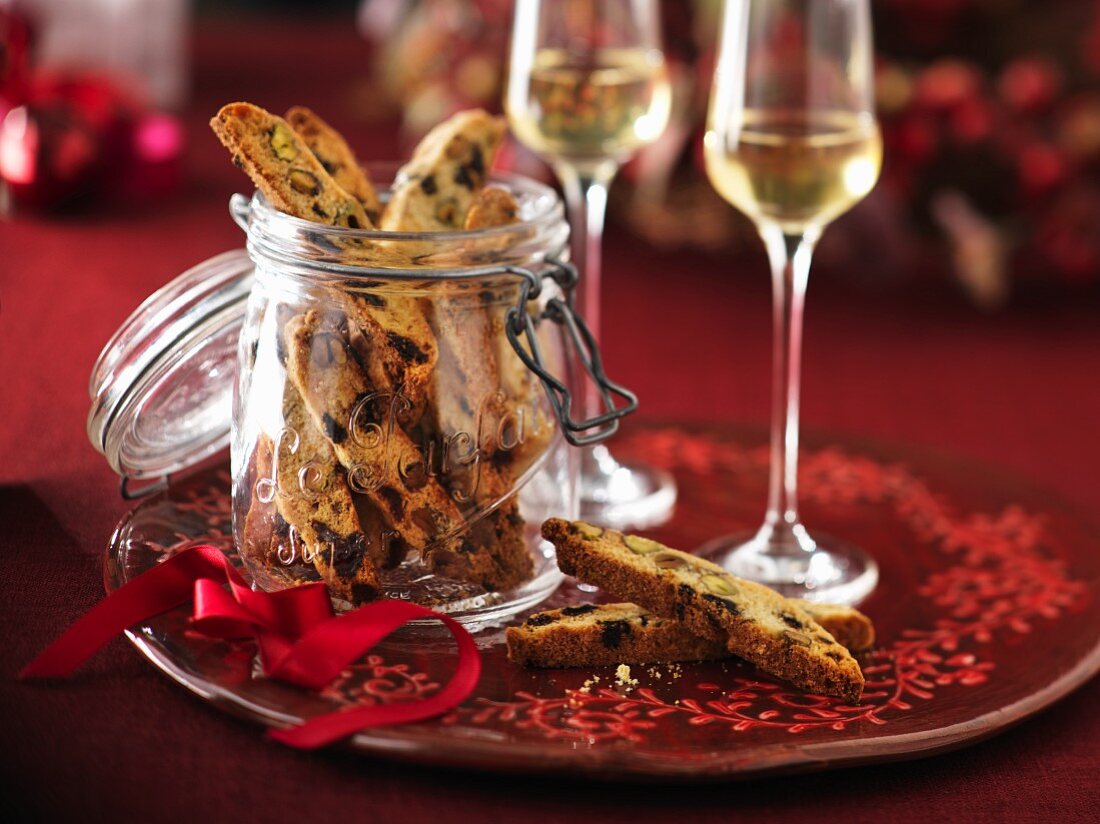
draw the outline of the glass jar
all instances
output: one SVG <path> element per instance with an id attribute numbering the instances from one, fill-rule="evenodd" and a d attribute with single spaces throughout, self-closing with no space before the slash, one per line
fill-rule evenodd
<path id="1" fill-rule="evenodd" d="M 381 597 L 406 598 L 475 622 L 503 618 L 543 600 L 561 581 L 551 546 L 540 538 L 539 525 L 548 516 L 574 517 L 577 509 L 575 443 L 588 443 L 610 434 L 636 401 L 604 376 L 593 342 L 568 301 L 576 272 L 562 261 L 569 235 L 560 200 L 551 189 L 522 177 L 495 179 L 517 198 L 521 221 L 510 226 L 449 233 L 400 233 L 351 230 L 304 221 L 274 210 L 260 195 L 233 197 L 230 212 L 247 233 L 247 256 L 232 252 L 199 265 L 147 300 L 108 344 L 93 374 L 89 434 L 123 478 L 124 495 L 151 478 L 162 479 L 210 456 L 230 440 L 235 549 L 257 585 L 268 590 L 323 580 L 339 609 Z M 570 417 L 571 388 L 585 372 L 601 386 L 608 412 L 578 423 Z M 374 181 L 392 180 L 392 169 L 373 168 Z"/>

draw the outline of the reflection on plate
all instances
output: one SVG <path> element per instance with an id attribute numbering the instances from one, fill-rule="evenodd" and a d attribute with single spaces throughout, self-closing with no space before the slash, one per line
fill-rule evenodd
<path id="1" fill-rule="evenodd" d="M 507 662 L 501 626 L 483 626 L 475 634 L 484 657 L 484 673 L 475 695 L 447 718 L 361 733 L 350 744 L 364 751 L 425 763 L 535 772 L 563 771 L 610 777 L 660 777 L 695 780 L 795 771 L 924 755 L 987 737 L 1037 711 L 1081 684 L 1100 668 L 1100 560 L 1095 529 L 1050 495 L 986 469 L 917 451 L 834 443 L 803 452 L 802 505 L 805 522 L 858 544 L 876 556 L 883 574 L 878 588 L 861 607 L 875 619 L 880 645 L 861 660 L 868 683 L 860 705 L 799 693 L 738 661 L 633 667 L 633 684 L 617 685 L 613 668 L 530 671 Z M 447 635 L 428 626 L 399 631 L 319 695 L 257 676 L 251 646 L 211 640 L 188 630 L 185 610 L 177 610 L 132 629 L 129 636 L 152 662 L 198 695 L 232 712 L 274 726 L 353 703 L 397 702 L 435 691 L 448 675 L 453 651 Z M 755 524 L 763 507 L 768 451 L 719 430 L 662 428 L 637 431 L 616 448 L 674 471 L 682 493 L 676 518 L 653 537 L 688 549 L 717 534 Z M 108 549 L 107 585 L 113 589 L 182 547 L 205 542 L 222 546 L 232 557 L 228 476 L 210 471 L 139 505 L 122 521 Z M 566 585 L 547 604 L 559 605 L 593 597 Z"/>

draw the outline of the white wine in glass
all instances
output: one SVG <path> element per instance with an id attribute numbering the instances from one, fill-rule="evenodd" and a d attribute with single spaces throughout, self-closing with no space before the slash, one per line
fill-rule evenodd
<path id="1" fill-rule="evenodd" d="M 661 51 L 635 47 L 631 48 L 603 48 L 588 52 L 574 53 L 565 48 L 542 49 L 535 53 L 525 99 L 511 105 L 513 131 L 522 142 L 541 156 L 582 166 L 621 162 L 658 138 L 667 124 L 670 105 L 670 89 Z"/>
<path id="2" fill-rule="evenodd" d="M 845 112 L 818 113 L 747 111 L 733 144 L 706 150 L 708 176 L 722 197 L 753 220 L 772 222 L 785 232 L 801 236 L 810 228 L 823 226 L 864 198 L 875 185 L 881 163 L 881 139 L 872 116 Z"/>
<path id="3" fill-rule="evenodd" d="M 657 0 L 516 0 L 505 108 L 512 130 L 521 142 L 552 165 L 565 191 L 572 232 L 572 256 L 581 274 L 577 292 L 579 309 L 595 337 L 599 340 L 601 245 L 608 189 L 617 169 L 639 149 L 655 141 L 667 127 L 670 111 L 670 85 L 661 49 Z M 669 518 L 676 499 L 676 487 L 670 475 L 649 467 L 620 464 L 603 444 L 583 450 L 581 480 L 581 506 L 584 519 L 610 526 L 640 528 L 661 523 Z M 588 385 L 579 401 L 587 417 L 600 414 L 600 397 Z"/>
<path id="4" fill-rule="evenodd" d="M 721 196 L 754 221 L 765 243 L 772 268 L 774 312 L 773 349 L 773 401 L 769 495 L 764 525 L 753 534 L 719 537 L 700 550 L 735 574 L 765 583 L 786 594 L 824 601 L 853 603 L 865 598 L 878 582 L 877 565 L 865 552 L 840 540 L 805 530 L 798 515 L 797 490 L 802 313 L 812 251 L 825 226 L 863 199 L 876 184 L 882 160 L 882 143 L 873 108 L 872 42 L 868 0 L 726 0 L 704 149 L 708 177 Z"/>

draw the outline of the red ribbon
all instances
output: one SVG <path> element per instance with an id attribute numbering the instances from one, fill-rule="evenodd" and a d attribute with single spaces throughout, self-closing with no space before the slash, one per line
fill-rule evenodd
<path id="1" fill-rule="evenodd" d="M 393 704 L 350 708 L 314 717 L 297 726 L 268 732 L 268 736 L 296 748 L 313 749 L 337 741 L 367 727 L 408 723 L 438 716 L 457 706 L 474 690 L 480 675 L 481 662 L 473 637 L 453 619 L 409 602 L 388 599 L 334 617 L 326 587 L 319 582 L 272 593 L 251 590 L 219 549 L 208 545 L 189 548 L 113 592 L 83 616 L 18 674 L 20 678 L 68 676 L 124 629 L 193 600 L 192 627 L 205 635 L 226 639 L 254 637 L 258 642 L 262 667 L 267 676 L 318 691 L 383 638 L 413 619 L 431 617 L 444 622 L 458 645 L 458 661 L 453 677 L 440 691 L 425 699 Z"/>

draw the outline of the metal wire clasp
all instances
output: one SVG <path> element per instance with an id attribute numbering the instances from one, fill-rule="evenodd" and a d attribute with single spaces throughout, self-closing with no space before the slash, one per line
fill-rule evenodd
<path id="1" fill-rule="evenodd" d="M 540 378 L 567 440 L 573 446 L 586 446 L 605 440 L 616 432 L 621 418 L 637 409 L 638 400 L 635 394 L 608 378 L 603 367 L 598 345 L 584 321 L 573 310 L 574 290 L 579 277 L 575 266 L 559 259 L 546 257 L 547 268 L 540 275 L 522 267 L 504 266 L 505 271 L 522 279 L 518 302 L 507 312 L 505 328 L 510 343 L 524 364 Z M 547 302 L 541 317 L 565 327 L 577 358 L 582 365 L 586 374 L 598 387 L 605 411 L 591 418 L 575 420 L 572 414 L 572 395 L 566 385 L 548 370 L 539 345 L 533 320 L 527 309 L 527 302 L 540 296 L 543 278 L 551 278 L 562 290 L 565 299 L 554 297 Z M 616 406 L 616 399 L 626 403 Z M 525 337 L 527 346 L 520 340 Z"/>

